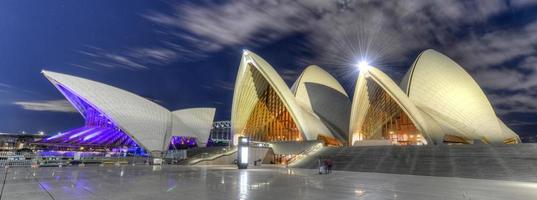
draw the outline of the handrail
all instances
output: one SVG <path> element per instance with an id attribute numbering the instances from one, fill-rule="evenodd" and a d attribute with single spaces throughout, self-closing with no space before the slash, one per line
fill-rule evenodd
<path id="1" fill-rule="evenodd" d="M 297 154 L 286 160 L 287 165 L 292 164 L 292 163 L 301 159 L 309 155 L 310 155 L 310 153 L 316 152 L 324 147 L 322 143 L 319 143 L 315 145 L 307 149 L 306 149 L 298 154 Z"/>
<path id="2" fill-rule="evenodd" d="M 190 165 L 194 165 L 200 162 L 207 161 L 211 161 L 224 156 L 228 156 L 233 154 L 233 153 L 237 152 L 237 148 L 232 148 L 223 152 L 217 153 L 216 153 L 210 156 L 199 158 L 194 158 L 188 159 L 187 163 L 186 164 Z"/>
<path id="3" fill-rule="evenodd" d="M 76 160 L 69 156 L 45 156 L 25 154 L 25 156 L 6 153 L 2 154 L 4 155 L 0 155 L 0 167 L 13 167 L 48 166 L 65 166 L 75 164 L 99 163 L 103 164 L 110 163 L 130 163 L 137 164 L 146 163 L 147 159 L 143 157 L 105 157 L 101 156 L 85 157 L 81 157 L 80 159 Z"/>

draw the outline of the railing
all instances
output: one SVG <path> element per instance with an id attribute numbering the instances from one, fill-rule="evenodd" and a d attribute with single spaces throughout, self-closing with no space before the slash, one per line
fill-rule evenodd
<path id="1" fill-rule="evenodd" d="M 102 156 L 82 157 L 79 159 L 75 159 L 71 156 L 43 156 L 30 153 L 4 152 L 0 152 L 0 167 L 35 167 L 39 166 L 43 167 L 54 166 L 61 166 L 93 164 L 99 164 L 103 165 L 108 164 L 145 164 L 149 162 L 148 157 L 138 157 L 134 156 L 126 157 L 110 157 Z"/>
<path id="2" fill-rule="evenodd" d="M 286 160 L 287 165 L 289 165 L 310 155 L 322 149 L 323 148 L 323 144 L 321 143 L 317 143 L 319 144 L 314 145 L 311 147 L 307 149 L 306 149 L 298 154 L 295 155 L 291 157 Z"/>
<path id="3" fill-rule="evenodd" d="M 208 153 L 208 152 L 198 154 L 194 156 L 190 157 L 186 160 L 182 162 L 178 163 L 180 164 L 189 165 L 194 165 L 200 162 L 204 161 L 208 161 L 216 159 L 223 156 L 228 156 L 236 152 L 237 150 L 237 148 L 223 148 L 220 150 L 216 151 Z"/>
<path id="4" fill-rule="evenodd" d="M 0 160 L 0 167 L 27 167 L 32 166 L 33 161 L 31 160 Z"/>

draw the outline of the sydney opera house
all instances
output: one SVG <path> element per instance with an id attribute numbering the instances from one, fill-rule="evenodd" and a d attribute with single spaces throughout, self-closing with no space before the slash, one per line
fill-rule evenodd
<path id="1" fill-rule="evenodd" d="M 318 66 L 308 66 L 290 88 L 269 63 L 250 51 L 244 51 L 236 80 L 233 101 L 231 121 L 235 136 L 249 136 L 252 140 L 269 142 L 321 140 L 328 145 L 414 145 L 441 144 L 512 144 L 520 142 L 519 136 L 506 126 L 496 115 L 491 104 L 480 87 L 465 70 L 451 59 L 433 50 L 426 50 L 420 54 L 406 74 L 400 84 L 396 84 L 393 80 L 377 68 L 368 65 L 360 67 L 360 72 L 352 100 L 335 78 Z"/>
<path id="2" fill-rule="evenodd" d="M 318 66 L 313 65 L 306 68 L 290 88 L 270 64 L 255 54 L 246 50 L 243 54 L 236 79 L 231 116 L 231 129 L 234 137 L 247 136 L 253 141 L 266 142 L 286 142 L 319 141 L 332 146 L 355 145 L 359 146 L 386 145 L 475 144 L 511 144 L 520 143 L 519 137 L 496 116 L 491 104 L 479 86 L 465 70 L 451 59 L 433 50 L 426 50 L 420 54 L 399 84 L 378 69 L 368 65 L 361 66 L 352 99 L 334 77 Z M 130 92 L 109 85 L 78 77 L 44 70 L 43 74 L 84 117 L 85 125 L 44 139 L 39 144 L 48 146 L 101 148 L 99 147 L 136 147 L 156 157 L 179 144 L 191 147 L 203 147 L 207 145 L 215 112 L 215 108 L 196 108 L 171 111 L 151 101 Z"/>
<path id="3" fill-rule="evenodd" d="M 327 143 L 338 145 L 347 140 L 348 136 L 348 118 L 350 114 L 350 101 L 348 95 L 340 84 L 329 74 L 317 66 L 309 66 L 300 76 L 290 90 L 287 85 L 274 69 L 264 60 L 250 51 L 245 51 L 243 55 L 236 80 L 233 100 L 231 121 L 233 130 L 236 136 L 243 135 L 258 141 L 290 141 L 323 140 Z"/>
<path id="4" fill-rule="evenodd" d="M 207 143 L 215 112 L 215 108 L 197 108 L 177 110 L 172 112 L 165 108 L 151 101 L 137 95 L 118 88 L 90 80 L 69 75 L 48 71 L 42 71 L 43 75 L 56 87 L 84 118 L 84 126 L 46 138 L 42 141 L 41 145 L 68 147 L 87 147 L 91 148 L 114 147 L 138 147 L 154 156 L 158 156 L 176 145 L 186 145 L 204 147 Z"/>

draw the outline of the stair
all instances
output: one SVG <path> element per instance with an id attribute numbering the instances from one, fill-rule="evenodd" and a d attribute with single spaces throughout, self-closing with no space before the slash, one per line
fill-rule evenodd
<path id="1" fill-rule="evenodd" d="M 472 178 L 506 180 L 526 181 L 537 182 L 537 144 L 495 145 L 478 144 L 474 145 L 400 146 L 342 147 L 326 147 L 312 155 L 296 163 L 292 167 L 317 169 L 319 156 L 323 159 L 331 159 L 334 164 L 334 170 L 387 173 L 417 175 Z"/>

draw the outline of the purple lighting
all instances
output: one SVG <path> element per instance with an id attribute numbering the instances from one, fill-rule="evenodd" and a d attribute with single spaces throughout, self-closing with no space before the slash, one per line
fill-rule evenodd
<path id="1" fill-rule="evenodd" d="M 77 133 L 70 136 L 69 135 L 69 139 L 72 139 L 82 135 L 91 131 L 97 128 L 90 128 L 88 129 L 87 129 L 83 131 Z"/>
<path id="2" fill-rule="evenodd" d="M 116 124 L 94 106 L 65 87 L 57 83 L 57 87 L 83 116 L 85 119 L 85 125 L 82 127 L 70 130 L 44 139 L 44 144 L 55 144 L 78 145 L 82 146 L 85 145 L 90 145 L 110 147 L 116 147 L 121 146 L 134 147 L 138 146 L 134 140 L 120 129 Z"/>
<path id="3" fill-rule="evenodd" d="M 88 135 L 84 137 L 83 141 L 85 141 L 94 137 L 108 130 L 102 130 L 97 132 L 96 132 L 92 134 Z"/>
<path id="4" fill-rule="evenodd" d="M 169 149 L 182 149 L 196 147 L 197 145 L 197 143 L 196 138 L 180 136 L 172 136 L 170 142 Z"/>

